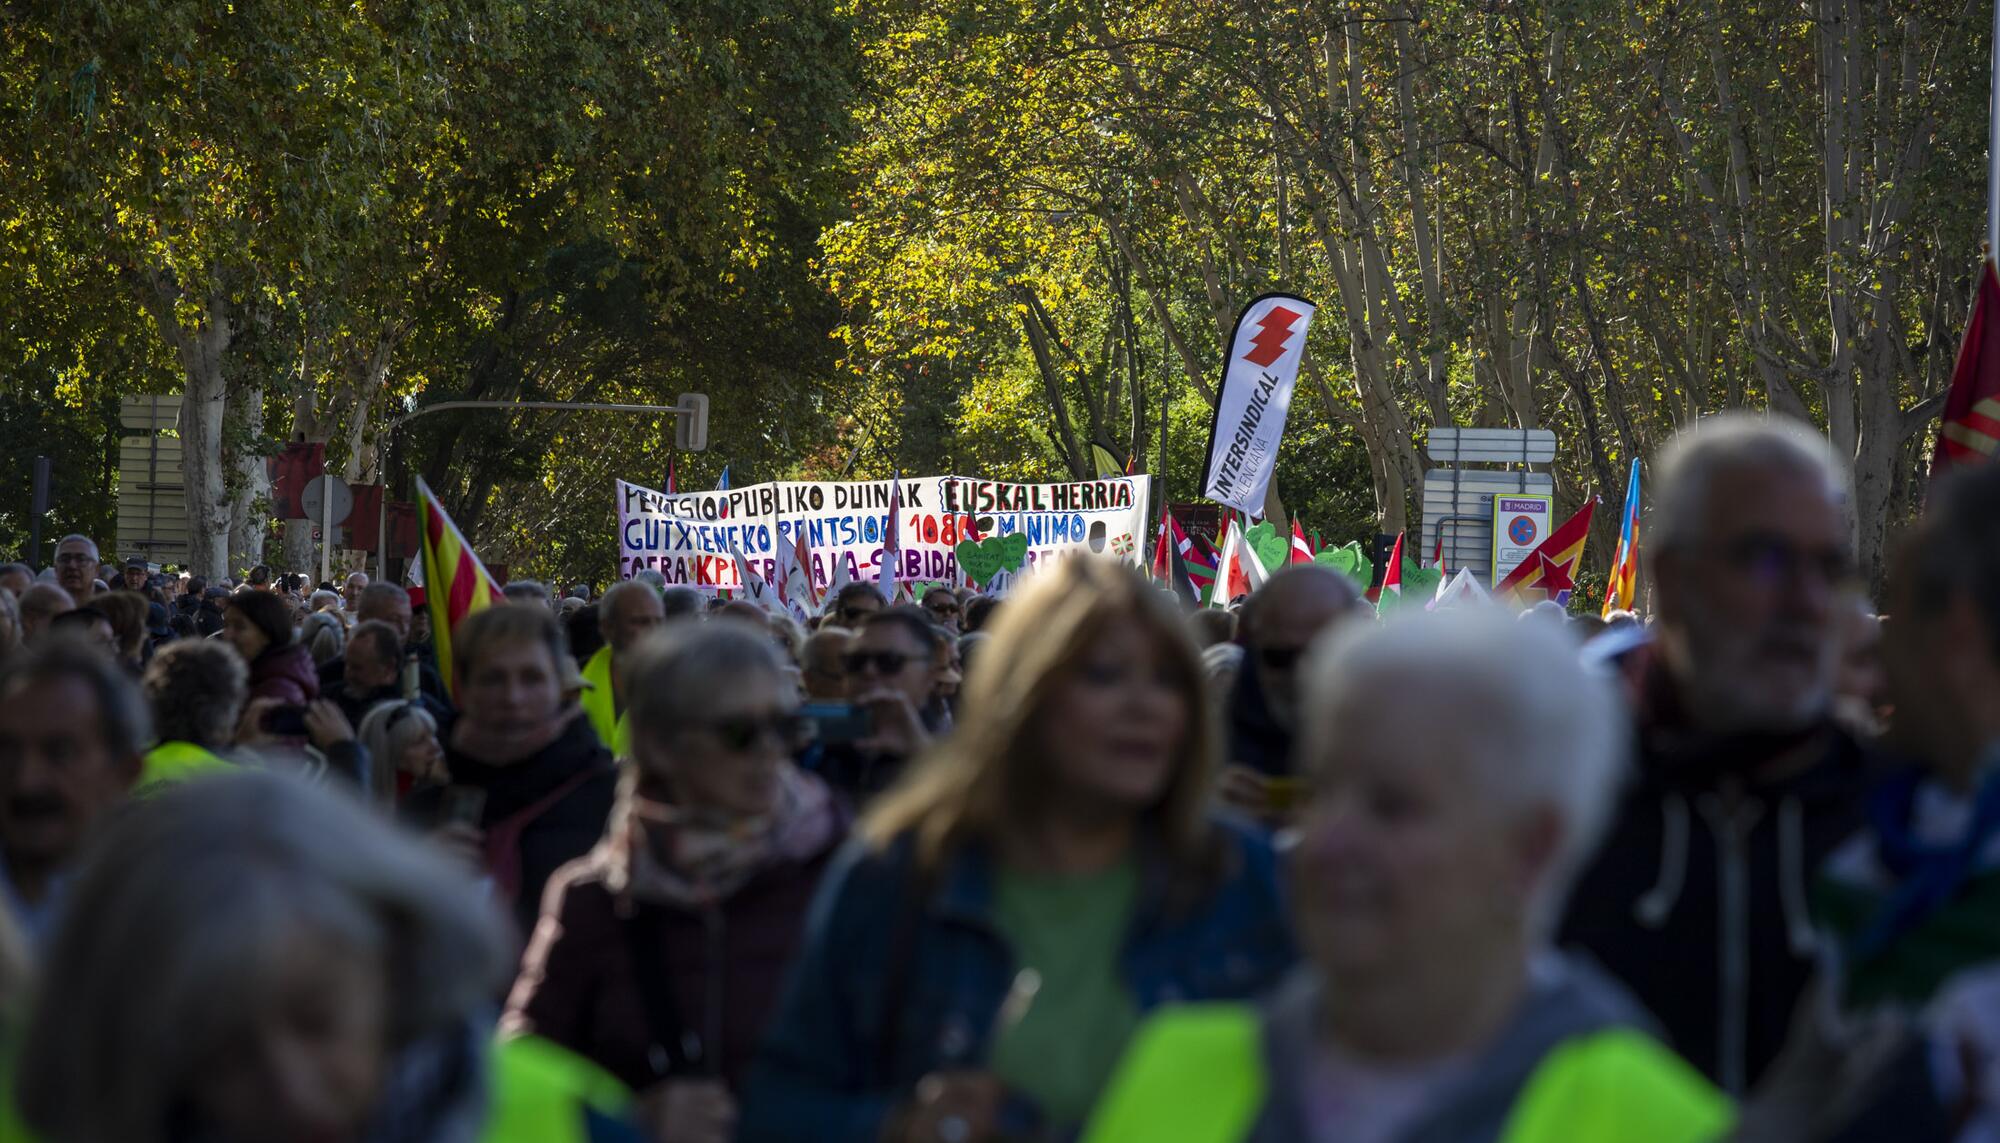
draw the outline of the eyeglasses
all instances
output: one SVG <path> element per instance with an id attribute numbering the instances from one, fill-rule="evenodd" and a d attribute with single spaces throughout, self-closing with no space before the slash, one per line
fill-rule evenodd
<path id="1" fill-rule="evenodd" d="M 926 602 L 925 608 L 934 614 L 955 616 L 959 614 L 961 608 L 954 602 L 948 602 L 935 605 Z"/>
<path id="2" fill-rule="evenodd" d="M 1287 671 L 1293 669 L 1305 652 L 1304 647 L 1264 647 L 1259 649 L 1259 656 L 1263 666 L 1272 671 Z"/>
<path id="3" fill-rule="evenodd" d="M 787 751 L 806 743 L 812 736 L 812 721 L 793 711 L 725 717 L 691 724 L 694 728 L 704 729 L 714 734 L 724 748 L 733 753 L 745 753 L 769 734 Z"/>
<path id="4" fill-rule="evenodd" d="M 839 610 L 839 614 L 843 620 L 851 623 L 873 613 L 877 609 L 869 608 L 860 608 L 844 607 Z"/>
<path id="5" fill-rule="evenodd" d="M 913 657 L 897 651 L 856 651 L 843 655 L 841 662 L 848 673 L 857 675 L 866 672 L 871 666 L 878 675 L 889 676 L 900 673 Z"/>
<path id="6" fill-rule="evenodd" d="M 1859 575 L 1856 563 L 1848 552 L 1838 547 L 1809 550 L 1771 533 L 1753 532 L 1709 546 L 1707 553 L 1763 587 L 1776 587 L 1798 580 L 1803 572 L 1810 570 L 1828 586 L 1837 589 L 1846 589 L 1856 585 Z"/>
<path id="7" fill-rule="evenodd" d="M 77 564 L 94 565 L 98 562 L 97 558 L 85 553 L 73 552 L 71 553 L 59 553 L 55 558 L 56 564 Z"/>

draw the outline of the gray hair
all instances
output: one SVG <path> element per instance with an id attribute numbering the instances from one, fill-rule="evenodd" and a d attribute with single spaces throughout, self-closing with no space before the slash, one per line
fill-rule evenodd
<path id="1" fill-rule="evenodd" d="M 368 752 L 370 764 L 366 791 L 370 799 L 387 808 L 393 808 L 396 794 L 396 772 L 401 752 L 421 733 L 438 734 L 436 719 L 419 703 L 413 700 L 377 702 L 363 714 L 355 735 Z"/>
<path id="2" fill-rule="evenodd" d="M 779 676 L 785 668 L 768 633 L 744 621 L 722 619 L 711 623 L 666 625 L 645 636 L 624 668 L 624 689 L 633 741 L 658 741 L 687 720 L 699 716 L 719 689 L 739 682 L 745 674 L 760 670 Z"/>
<path id="3" fill-rule="evenodd" d="M 1849 471 L 1825 437 L 1801 422 L 1787 417 L 1734 411 L 1712 416 L 1677 434 L 1658 454 L 1653 511 L 1647 526 L 1653 554 L 1684 548 L 1703 539 L 1713 484 L 1719 473 L 1744 470 L 1783 470 L 1816 478 L 1823 483 L 1829 500 L 1845 505 Z"/>
<path id="4" fill-rule="evenodd" d="M 60 631 L 46 637 L 0 664 L 0 704 L 11 700 L 19 690 L 64 679 L 81 680 L 93 694 L 97 707 L 95 723 L 109 753 L 118 758 L 136 757 L 151 744 L 153 733 L 147 706 L 136 685 L 121 666 L 99 648 Z"/>
<path id="5" fill-rule="evenodd" d="M 93 560 L 101 560 L 101 554 L 95 542 L 89 537 L 79 533 L 73 533 L 64 536 L 57 544 L 58 550 L 64 543 L 79 542 L 88 546 Z"/>
<path id="6" fill-rule="evenodd" d="M 705 610 L 707 603 L 706 597 L 697 589 L 683 585 L 677 585 L 666 589 L 662 594 L 662 604 L 666 618 L 671 619 L 690 616 L 698 618 Z"/>
<path id="7" fill-rule="evenodd" d="M 1551 807 L 1562 819 L 1560 847 L 1531 907 L 1530 932 L 1539 939 L 1549 936 L 1572 881 L 1593 852 L 1610 819 L 1628 756 L 1629 725 L 1613 682 L 1582 667 L 1574 640 L 1563 629 L 1518 621 L 1502 609 L 1472 608 L 1408 613 L 1384 624 L 1348 624 L 1314 646 L 1304 670 L 1302 759 L 1310 770 L 1318 760 L 1339 753 L 1346 718 L 1365 717 L 1371 689 L 1387 686 L 1422 688 L 1470 739 L 1461 755 L 1477 767 L 1481 799 L 1518 810 Z"/>
<path id="8" fill-rule="evenodd" d="M 503 597 L 512 602 L 538 604 L 546 608 L 553 606 L 549 588 L 539 581 L 528 579 L 511 580 L 502 590 Z"/>
<path id="9" fill-rule="evenodd" d="M 621 581 L 612 585 L 597 600 L 597 614 L 601 625 L 608 625 L 615 621 L 615 612 L 618 600 L 628 595 L 640 592 L 651 592 L 657 597 L 659 593 L 645 583 L 635 579 Z"/>
<path id="10" fill-rule="evenodd" d="M 389 975 L 385 1007 L 394 1048 L 462 1027 L 484 1009 L 511 970 L 503 922 L 469 878 L 443 857 L 346 796 L 279 773 L 243 770 L 182 785 L 134 803 L 88 847 L 56 933 L 20 1060 L 18 1096 L 25 1118 L 46 1139 L 163 1143 L 173 1110 L 214 1052 L 253 1019 L 299 938 L 336 943 L 344 954 L 377 958 Z"/>
<path id="11" fill-rule="evenodd" d="M 346 628 L 339 617 L 324 611 L 314 611 L 305 617 L 302 623 L 299 641 L 306 645 L 315 665 L 322 665 L 345 654 Z"/>
<path id="12" fill-rule="evenodd" d="M 653 568 L 644 568 L 635 573 L 632 577 L 633 581 L 646 584 L 658 591 L 664 591 L 667 585 L 666 579 L 663 573 Z"/>
<path id="13" fill-rule="evenodd" d="M 176 640 L 159 650 L 146 667 L 141 686 L 152 709 L 160 739 L 186 741 L 211 750 L 230 746 L 248 694 L 248 669 L 232 645 L 218 639 Z"/>
<path id="14" fill-rule="evenodd" d="M 311 593 L 308 599 L 308 604 L 314 612 L 342 606 L 343 600 L 339 593 L 329 589 L 317 589 Z"/>

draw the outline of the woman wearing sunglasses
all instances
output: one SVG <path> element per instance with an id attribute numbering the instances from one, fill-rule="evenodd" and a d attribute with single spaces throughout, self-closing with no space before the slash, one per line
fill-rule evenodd
<path id="1" fill-rule="evenodd" d="M 734 1128 L 737 1092 L 800 937 L 807 905 L 847 824 L 824 784 L 789 761 L 805 735 L 793 686 L 766 629 L 725 618 L 704 625 L 684 624 L 647 636 L 625 668 L 631 744 L 607 835 L 591 853 L 556 873 L 507 1011 L 508 1027 L 551 1039 L 597 1062 L 639 1092 L 654 1137 L 679 1143 L 722 1143 Z"/>
<path id="2" fill-rule="evenodd" d="M 871 810 L 859 838 L 829 870 L 807 939 L 753 1073 L 739 1139 L 751 1143 L 812 1139 L 832 1143 L 981 1143 L 988 1140 L 1060 1138 L 1082 1122 L 1143 1013 L 1168 1002 L 1248 997 L 1274 982 L 1294 958 L 1271 853 L 1265 843 L 1207 817 L 1214 721 L 1203 699 L 1200 665 L 1173 603 L 1130 567 L 1080 556 L 1038 573 L 1003 609 L 967 686 L 960 724 Z"/>

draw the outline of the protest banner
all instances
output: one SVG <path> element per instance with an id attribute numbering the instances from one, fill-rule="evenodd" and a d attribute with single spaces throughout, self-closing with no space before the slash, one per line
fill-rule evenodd
<path id="1" fill-rule="evenodd" d="M 1307 330 L 1317 310 L 1313 303 L 1292 295 L 1272 292 L 1253 300 L 1240 314 L 1230 340 L 1230 352 L 1216 404 L 1205 464 L 1204 496 L 1254 517 L 1261 518 L 1304 351 Z"/>
<path id="2" fill-rule="evenodd" d="M 1020 484 L 956 476 L 856 482 L 775 482 L 710 491 L 669 494 L 620 480 L 616 485 L 620 579 L 652 568 L 669 582 L 710 590 L 739 590 L 743 584 L 732 553 L 739 550 L 752 571 L 768 583 L 784 582 L 780 539 L 799 549 L 816 592 L 844 580 L 877 581 L 893 533 L 896 552 L 887 582 L 943 582 L 1001 593 L 1038 563 L 1081 552 L 1094 552 L 1137 563 L 1145 529 L 1148 491 L 1145 477 L 1123 477 L 1057 484 Z M 892 503 L 897 504 L 895 528 L 888 523 Z"/>

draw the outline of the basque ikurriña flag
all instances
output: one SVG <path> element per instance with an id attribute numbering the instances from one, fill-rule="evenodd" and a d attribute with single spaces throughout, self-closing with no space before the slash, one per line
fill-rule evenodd
<path id="1" fill-rule="evenodd" d="M 455 695 L 455 666 L 451 634 L 466 617 L 495 603 L 501 596 L 500 588 L 432 492 L 420 477 L 417 483 L 421 521 L 421 548 L 426 600 L 430 612 L 437 665 L 449 691 Z"/>

